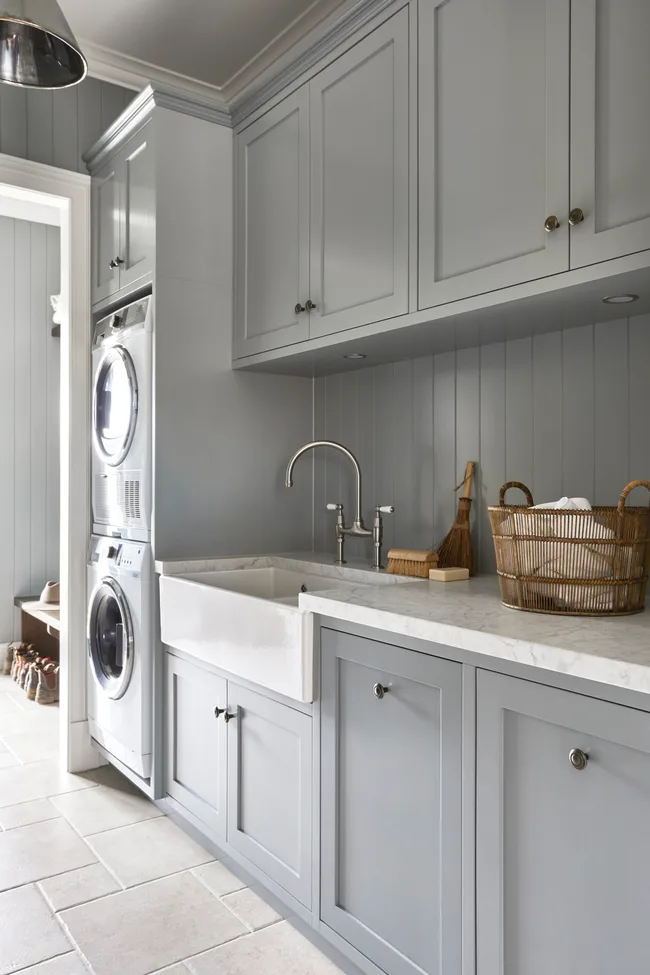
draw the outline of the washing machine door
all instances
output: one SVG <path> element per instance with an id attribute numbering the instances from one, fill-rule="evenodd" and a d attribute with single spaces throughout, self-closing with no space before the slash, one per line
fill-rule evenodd
<path id="1" fill-rule="evenodd" d="M 96 373 L 93 400 L 93 437 L 94 445 L 99 457 L 110 466 L 118 466 L 126 458 L 135 434 L 138 409 L 138 393 L 136 372 L 132 359 L 127 350 L 120 346 L 114 346 L 105 354 Z"/>
<path id="2" fill-rule="evenodd" d="M 128 688 L 132 674 L 134 659 L 134 637 L 132 623 L 127 601 L 119 584 L 112 577 L 107 577 L 97 584 L 90 597 L 88 620 L 88 653 L 93 676 L 106 696 L 114 700 L 121 698 Z"/>

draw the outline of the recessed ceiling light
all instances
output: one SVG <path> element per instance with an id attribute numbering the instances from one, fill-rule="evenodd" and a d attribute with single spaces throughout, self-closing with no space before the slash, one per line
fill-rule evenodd
<path id="1" fill-rule="evenodd" d="M 366 358 L 366 354 L 356 353 L 344 354 L 344 358 L 352 360 L 361 360 Z"/>
<path id="2" fill-rule="evenodd" d="M 638 300 L 639 296 L 635 294 L 622 294 L 618 295 L 608 296 L 602 299 L 603 303 L 616 304 L 622 304 L 634 302 Z"/>

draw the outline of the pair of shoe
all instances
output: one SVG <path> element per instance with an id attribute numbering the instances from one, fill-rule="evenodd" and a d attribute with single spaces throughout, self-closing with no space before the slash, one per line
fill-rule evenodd
<path id="1" fill-rule="evenodd" d="M 22 643 L 8 649 L 4 670 L 7 671 L 7 666 L 12 677 L 26 693 L 29 700 L 34 700 L 39 704 L 47 705 L 57 703 L 59 699 L 59 665 L 47 657 L 41 657 L 32 645 Z"/>

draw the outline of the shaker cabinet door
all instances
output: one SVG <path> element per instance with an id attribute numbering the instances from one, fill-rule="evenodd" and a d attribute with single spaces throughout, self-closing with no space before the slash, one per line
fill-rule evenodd
<path id="1" fill-rule="evenodd" d="M 227 724 L 223 719 L 227 703 L 227 683 L 224 679 L 167 652 L 165 671 L 166 682 L 165 761 L 166 792 L 220 837 L 226 838 L 227 738 Z"/>
<path id="2" fill-rule="evenodd" d="M 229 757 L 228 790 L 228 842 L 239 852 L 308 908 L 311 903 L 312 717 L 229 681 L 228 700 L 228 747 Z"/>
<path id="3" fill-rule="evenodd" d="M 584 220 L 571 229 L 571 265 L 576 268 L 650 248 L 650 126 L 648 122 L 648 105 L 650 101 L 650 58 L 647 51 L 650 34 L 650 4 L 645 0 L 575 0 L 572 4 L 571 49 L 571 207 L 582 209 Z"/>
<path id="4" fill-rule="evenodd" d="M 236 137 L 236 290 L 235 357 L 255 354 L 305 340 L 309 337 L 309 317 L 306 307 L 309 291 L 309 97 L 306 85 L 287 98 Z"/>
<path id="5" fill-rule="evenodd" d="M 568 270 L 569 263 L 568 189 L 569 177 L 569 0 L 419 0 L 419 305 L 421 309 Z M 555 216 L 559 226 L 546 232 L 545 223 Z"/>
<path id="6" fill-rule="evenodd" d="M 456 663 L 323 628 L 321 632 L 322 666 L 321 767 L 321 920 L 388 975 L 461 975 L 461 666 Z"/>
<path id="7" fill-rule="evenodd" d="M 117 159 L 113 158 L 92 178 L 92 205 L 91 210 L 92 232 L 92 283 L 91 294 L 92 304 L 95 305 L 109 298 L 120 289 L 119 265 L 120 237 L 120 172 Z"/>
<path id="8" fill-rule="evenodd" d="M 605 975 L 646 972 L 650 955 L 650 930 L 647 913 L 650 867 L 650 714 L 525 681 L 479 670 L 477 694 L 477 975 Z"/>
<path id="9" fill-rule="evenodd" d="M 152 134 L 154 125 L 150 122 L 128 142 L 120 154 L 122 204 L 121 251 L 120 288 L 129 287 L 145 275 L 151 273 L 153 269 L 155 230 L 155 202 Z"/>
<path id="10" fill-rule="evenodd" d="M 311 227 L 310 298 L 316 307 L 310 312 L 310 337 L 316 337 L 408 313 L 409 204 L 409 9 L 404 8 L 322 71 L 310 82 L 311 166 Z"/>

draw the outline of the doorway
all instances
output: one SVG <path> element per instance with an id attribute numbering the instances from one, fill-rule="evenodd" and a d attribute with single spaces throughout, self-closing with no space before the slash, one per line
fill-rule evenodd
<path id="1" fill-rule="evenodd" d="M 56 662 L 59 704 L 38 705 L 10 678 L 2 678 L 0 720 L 0 763 L 39 761 L 39 742 L 51 762 L 55 749 L 60 771 L 79 772 L 104 763 L 91 746 L 86 712 L 85 571 L 90 519 L 89 481 L 90 263 L 90 177 L 0 154 L 0 247 L 3 304 L 0 308 L 2 351 L 0 358 L 0 404 L 9 404 L 0 421 L 0 502 L 5 520 L 5 543 L 0 550 L 0 645 L 23 638 Z M 40 603 L 42 587 L 47 580 L 61 583 L 59 592 L 50 592 L 51 604 Z M 56 317 L 48 299 L 58 296 Z M 15 598 L 28 600 L 15 606 Z"/>

